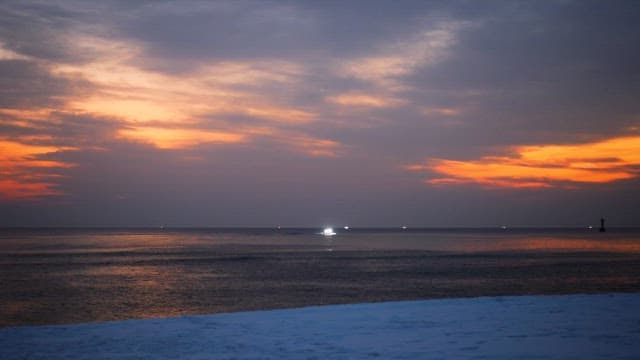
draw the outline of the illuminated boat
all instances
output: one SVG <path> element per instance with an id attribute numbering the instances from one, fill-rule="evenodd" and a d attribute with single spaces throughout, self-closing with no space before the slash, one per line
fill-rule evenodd
<path id="1" fill-rule="evenodd" d="M 328 227 L 323 229 L 322 235 L 327 236 L 331 236 L 336 235 L 332 227 Z"/>

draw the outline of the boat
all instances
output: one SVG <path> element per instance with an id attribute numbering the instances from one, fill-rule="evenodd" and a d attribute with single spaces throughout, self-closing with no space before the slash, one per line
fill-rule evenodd
<path id="1" fill-rule="evenodd" d="M 327 227 L 323 229 L 322 235 L 327 236 L 331 236 L 336 235 L 332 227 Z"/>

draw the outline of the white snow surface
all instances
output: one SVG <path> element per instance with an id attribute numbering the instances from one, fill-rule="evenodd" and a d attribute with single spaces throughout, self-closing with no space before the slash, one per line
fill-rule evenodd
<path id="1" fill-rule="evenodd" d="M 325 306 L 269 311 L 246 312 L 161 319 L 135 320 L 83 324 L 8 328 L 0 329 L 0 359 L 266 359 L 342 359 L 365 358 L 400 359 L 614 359 L 640 359 L 640 293 L 629 294 L 493 297 Z"/>

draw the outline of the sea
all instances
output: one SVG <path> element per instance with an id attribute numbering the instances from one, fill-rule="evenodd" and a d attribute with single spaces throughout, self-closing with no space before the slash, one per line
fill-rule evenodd
<path id="1" fill-rule="evenodd" d="M 544 294 L 578 294 L 640 292 L 640 228 L 621 228 L 599 232 L 597 228 L 576 228 L 390 229 L 334 229 L 336 235 L 324 236 L 321 228 L 54 228 L 0 228 L 0 327 L 90 322 L 299 307 L 316 305 L 444 298 Z"/>

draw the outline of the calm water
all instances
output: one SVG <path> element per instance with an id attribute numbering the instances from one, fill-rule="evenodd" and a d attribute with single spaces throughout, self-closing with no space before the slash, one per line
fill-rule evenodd
<path id="1" fill-rule="evenodd" d="M 321 229 L 91 229 L 0 229 L 0 326 L 96 321 L 275 308 L 321 304 L 469 296 L 559 293 L 587 293 L 621 291 L 640 291 L 640 229 L 614 229 L 604 233 L 586 229 L 406 230 L 393 229 L 359 230 L 338 230 L 337 236 L 325 237 L 319 234 Z"/>

